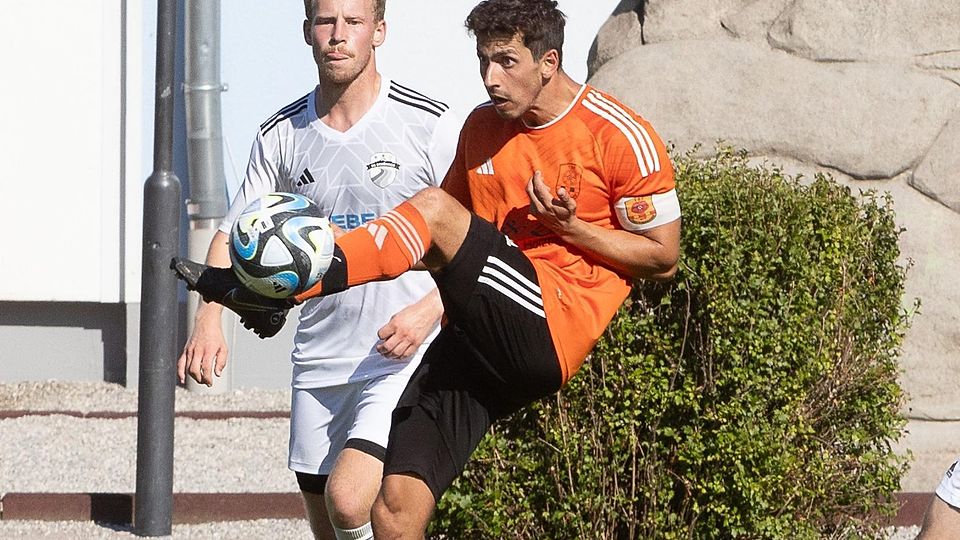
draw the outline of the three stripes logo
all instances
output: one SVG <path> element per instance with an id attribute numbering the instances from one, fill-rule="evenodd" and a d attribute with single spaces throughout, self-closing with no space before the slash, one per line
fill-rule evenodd
<path id="1" fill-rule="evenodd" d="M 545 319 L 541 290 L 537 284 L 531 281 L 497 257 L 489 256 L 481 272 L 478 282 L 487 285 L 525 309 Z"/>
<path id="2" fill-rule="evenodd" d="M 285 107 L 276 113 L 260 125 L 261 133 L 265 135 L 268 132 L 281 122 L 291 117 L 304 112 L 307 108 L 309 100 L 309 93 L 298 100 Z"/>
<path id="3" fill-rule="evenodd" d="M 492 158 L 487 158 L 484 163 L 479 166 L 475 171 L 478 175 L 494 175 L 494 170 L 492 160 Z"/>
<path id="4" fill-rule="evenodd" d="M 383 215 L 380 219 L 370 222 L 364 225 L 379 249 L 383 249 L 384 242 L 388 235 L 393 235 L 396 242 L 404 248 L 404 254 L 413 263 L 421 260 L 427 250 L 415 226 L 400 212 L 393 210 Z"/>
<path id="5" fill-rule="evenodd" d="M 305 169 L 298 179 L 296 183 L 296 187 L 302 187 L 306 185 L 311 184 L 315 182 L 314 178 L 308 169 Z"/>
<path id="6" fill-rule="evenodd" d="M 431 98 L 423 94 L 405 86 L 399 84 L 391 80 L 389 89 L 388 98 L 403 104 L 419 109 L 439 118 L 449 107 L 446 103 Z"/>
<path id="7" fill-rule="evenodd" d="M 644 177 L 659 171 L 661 167 L 658 154 L 652 139 L 644 126 L 618 104 L 598 92 L 591 90 L 581 102 L 589 110 L 608 121 L 619 129 L 626 138 L 635 153 L 642 177 Z"/>

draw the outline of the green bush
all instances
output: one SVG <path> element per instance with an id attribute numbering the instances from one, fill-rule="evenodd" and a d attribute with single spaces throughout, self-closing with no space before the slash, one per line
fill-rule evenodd
<path id="1" fill-rule="evenodd" d="M 890 450 L 903 431 L 897 357 L 910 314 L 901 306 L 906 268 L 898 264 L 898 235 L 890 198 L 868 193 L 858 196 L 823 176 L 805 184 L 771 167 L 751 167 L 743 154 L 721 147 L 712 159 L 700 162 L 684 155 L 675 160 L 684 218 L 681 267 L 673 283 L 639 285 L 583 368 L 557 397 L 541 401 L 492 428 L 465 471 L 441 502 L 430 534 L 435 538 L 599 539 L 604 538 L 839 538 L 878 536 L 883 520 L 896 510 L 892 498 L 906 464 Z"/>

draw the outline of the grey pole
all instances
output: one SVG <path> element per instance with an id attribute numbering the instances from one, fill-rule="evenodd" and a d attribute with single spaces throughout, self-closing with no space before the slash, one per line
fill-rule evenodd
<path id="1" fill-rule="evenodd" d="M 186 0 L 184 98 L 188 147 L 188 178 L 190 197 L 186 205 L 189 222 L 187 237 L 187 257 L 193 260 L 204 260 L 209 246 L 227 209 L 223 156 L 220 94 L 226 89 L 220 80 L 220 0 Z M 187 378 L 186 389 L 197 393 L 217 394 L 232 390 L 232 367 L 228 364 L 211 388 Z M 195 317 L 200 301 L 198 293 L 189 292 L 187 302 L 187 335 L 193 335 Z M 231 348 L 237 318 L 229 311 L 223 315 L 224 337 Z"/>
<path id="2" fill-rule="evenodd" d="M 173 473 L 176 336 L 178 308 L 176 279 L 169 267 L 171 259 L 178 254 L 181 191 L 180 182 L 172 170 L 173 151 L 174 72 L 177 0 L 158 0 L 155 101 L 154 168 L 144 187 L 143 267 L 142 271 L 137 459 L 135 510 L 135 533 L 141 536 L 166 536 L 171 534 L 173 498 Z"/>
<path id="3" fill-rule="evenodd" d="M 216 228 L 227 209 L 223 160 L 220 95 L 224 88 L 220 80 L 220 0 L 186 0 L 185 69 L 185 102 L 187 130 L 190 197 L 187 208 L 188 216 L 191 221 L 213 222 L 211 228 Z"/>

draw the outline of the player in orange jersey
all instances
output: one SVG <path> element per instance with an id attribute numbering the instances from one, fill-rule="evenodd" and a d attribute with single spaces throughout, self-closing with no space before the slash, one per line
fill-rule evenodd
<path id="1" fill-rule="evenodd" d="M 427 351 L 394 412 L 382 486 L 372 513 L 375 538 L 422 538 L 437 501 L 460 472 L 492 422 L 558 390 L 577 370 L 628 293 L 632 279 L 666 280 L 674 275 L 679 254 L 680 212 L 671 165 L 663 143 L 648 123 L 616 99 L 592 87 L 574 82 L 562 69 L 563 16 L 553 0 L 485 0 L 473 9 L 465 24 L 476 37 L 481 76 L 491 101 L 475 109 L 462 128 L 456 157 L 441 188 L 427 188 L 387 214 L 337 239 L 333 265 L 318 285 L 287 303 L 259 297 L 242 288 L 231 272 L 180 260 L 174 264 L 181 278 L 207 298 L 229 306 L 256 304 L 270 310 L 374 280 L 390 279 L 415 267 L 429 270 L 437 283 L 449 321 Z"/>

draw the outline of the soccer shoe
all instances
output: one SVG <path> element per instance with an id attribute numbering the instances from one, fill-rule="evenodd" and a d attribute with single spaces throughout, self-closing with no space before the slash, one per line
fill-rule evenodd
<path id="1" fill-rule="evenodd" d="M 286 309 L 275 311 L 249 311 L 241 312 L 237 311 L 240 315 L 240 321 L 244 327 L 254 332 L 259 338 L 264 339 L 275 336 L 282 328 L 285 323 L 288 310 Z"/>
<path id="2" fill-rule="evenodd" d="M 185 282 L 188 289 L 198 292 L 206 302 L 218 303 L 237 313 L 245 327 L 253 331 L 262 338 L 271 337 L 280 331 L 285 321 L 287 311 L 294 302 L 290 300 L 269 298 L 249 290 L 240 282 L 231 269 L 212 267 L 182 258 L 174 258 L 171 262 L 171 267 L 176 273 L 178 278 Z"/>

